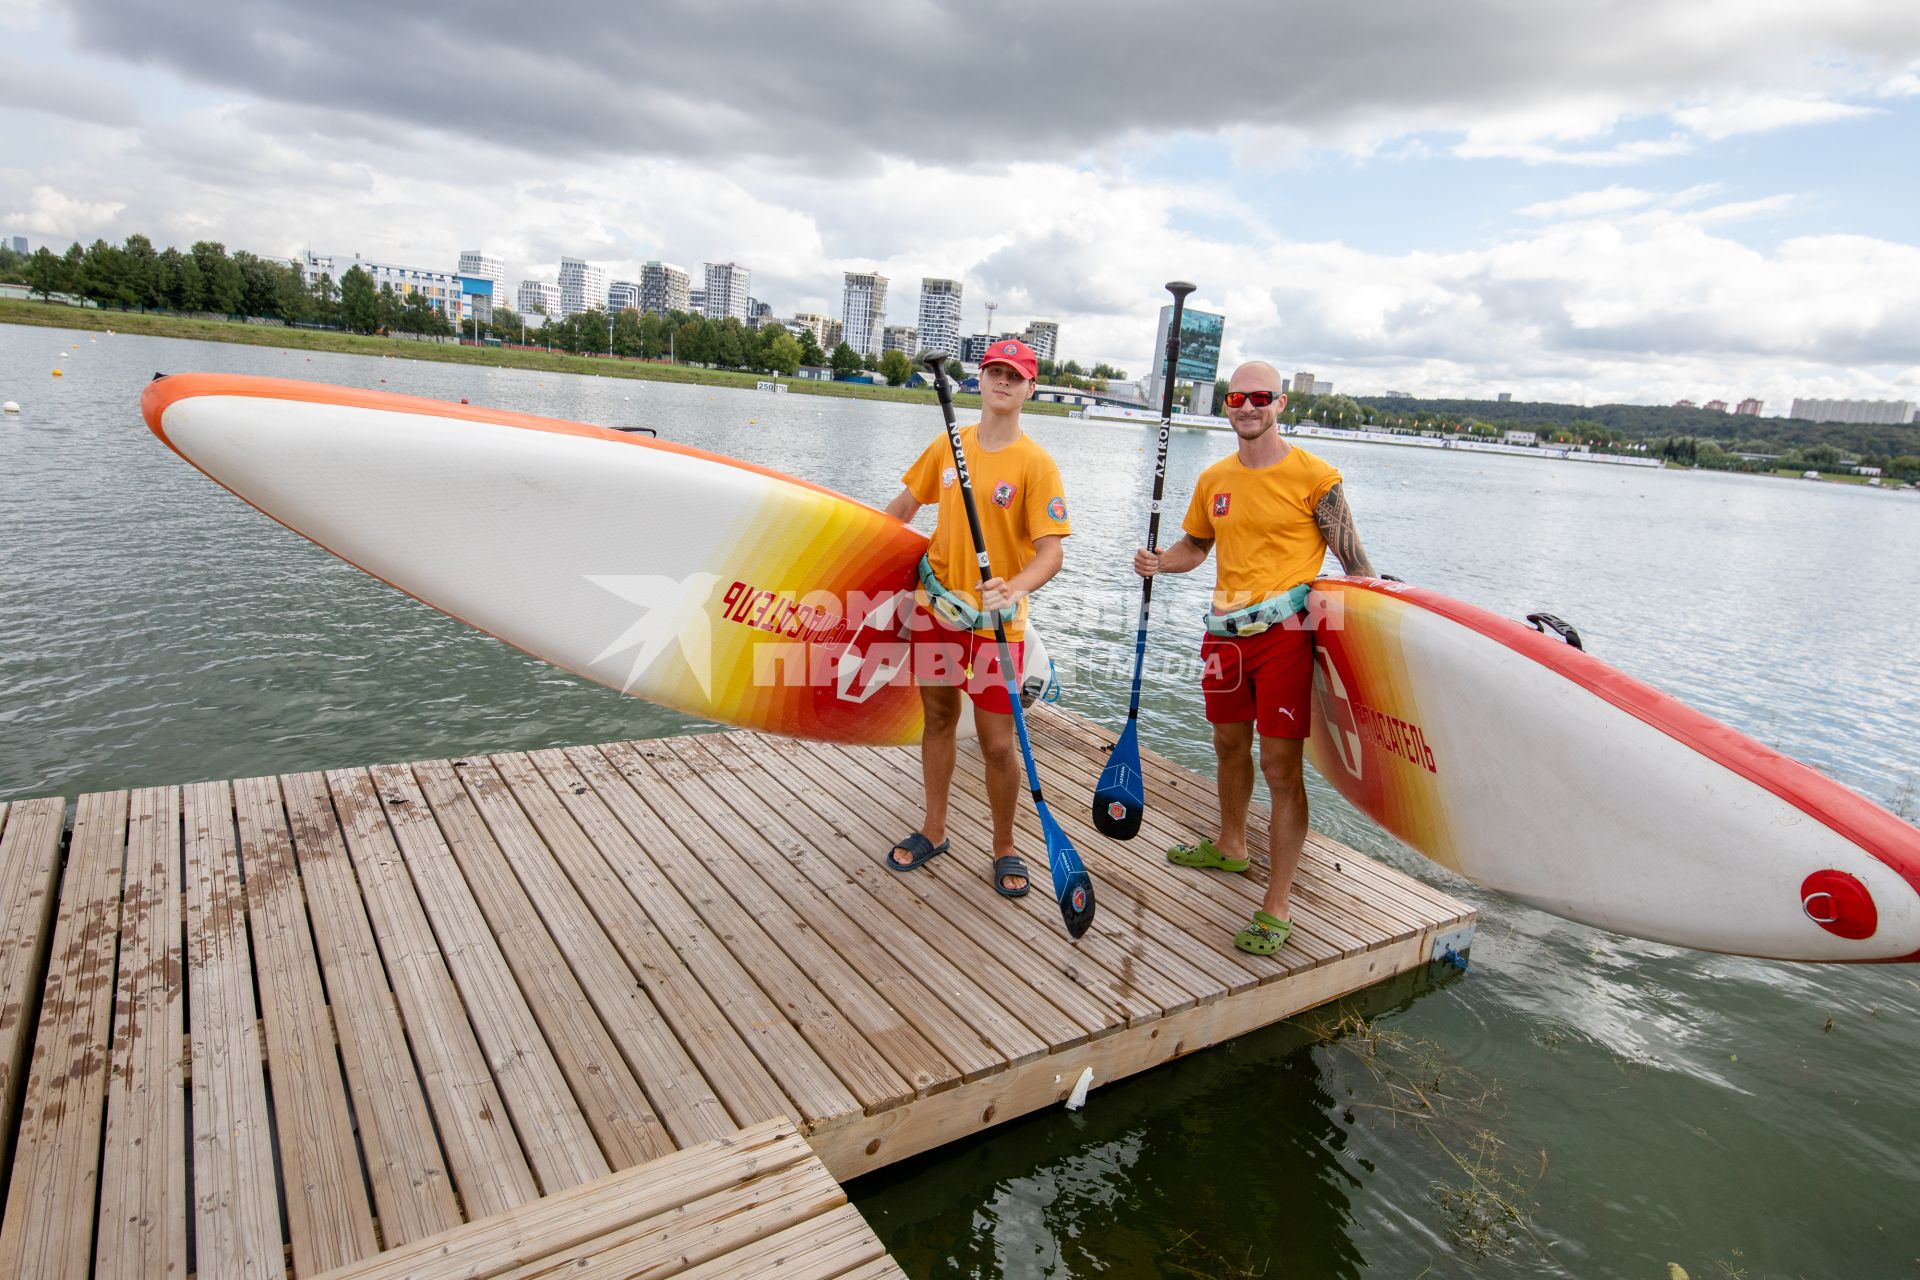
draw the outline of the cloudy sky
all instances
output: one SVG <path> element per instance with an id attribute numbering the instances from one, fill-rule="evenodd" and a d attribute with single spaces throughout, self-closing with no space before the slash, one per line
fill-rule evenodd
<path id="1" fill-rule="evenodd" d="M 1145 372 L 1165 279 L 1197 281 L 1195 305 L 1226 313 L 1226 359 L 1259 356 L 1333 380 L 1341 389 L 1588 401 L 1763 397 L 1775 413 L 1795 394 L 1920 399 L 1920 5 L 1908 0 L 1636 0 L 1574 6 L 1510 0 L 1382 0 L 1372 4 L 863 2 L 421 3 L 268 0 L 158 7 L 136 0 L 0 0 L 10 64 L 0 83 L 0 231 L 58 244 L 141 232 L 183 246 L 201 237 L 281 257 L 305 248 L 446 269 L 466 247 L 504 256 L 509 280 L 553 277 L 562 252 L 604 263 L 619 278 L 647 259 L 741 262 L 776 311 L 840 311 L 840 272 L 876 268 L 894 280 L 889 319 L 911 323 L 921 275 L 962 277 L 970 331 L 997 300 L 997 329 L 1055 318 L 1065 354 Z"/>

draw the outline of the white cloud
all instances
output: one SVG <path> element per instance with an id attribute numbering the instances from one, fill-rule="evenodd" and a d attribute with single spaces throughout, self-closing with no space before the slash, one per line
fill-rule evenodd
<path id="1" fill-rule="evenodd" d="M 1781 128 L 1833 122 L 1880 114 L 1877 108 L 1813 97 L 1780 97 L 1758 96 L 1686 107 L 1672 112 L 1674 120 L 1703 138 L 1713 141 L 1744 134 L 1770 131 Z"/>
<path id="2" fill-rule="evenodd" d="M 126 206 L 120 202 L 79 200 L 46 184 L 33 187 L 26 208 L 10 209 L 5 216 L 8 225 L 36 236 L 51 239 L 70 239 L 88 235 L 111 219 Z"/>
<path id="3" fill-rule="evenodd" d="M 1647 205 L 1659 198 L 1655 193 L 1616 185 L 1599 190 L 1581 193 L 1558 200 L 1538 202 L 1523 207 L 1518 211 L 1526 216 L 1543 219 L 1579 217 L 1618 212 Z"/>

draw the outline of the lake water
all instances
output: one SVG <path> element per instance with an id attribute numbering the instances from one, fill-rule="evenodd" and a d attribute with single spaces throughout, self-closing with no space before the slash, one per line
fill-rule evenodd
<path id="1" fill-rule="evenodd" d="M 1037 1115 L 853 1184 L 854 1198 L 911 1274 L 933 1276 L 1551 1275 L 1665 1278 L 1672 1262 L 1699 1276 L 1920 1276 L 1920 971 L 1910 967 L 1802 967 L 1697 954 L 1571 925 L 1460 881 L 1396 845 L 1311 777 L 1315 826 L 1476 904 L 1482 916 L 1470 969 L 1409 978 L 1095 1093 L 1085 1112 Z M 0 421 L 0 799 L 664 734 L 696 723 L 570 678 L 415 604 L 263 519 L 169 454 L 139 422 L 137 394 L 154 372 L 198 369 L 302 377 L 632 426 L 800 475 L 879 505 L 940 424 L 930 408 L 0 325 L 0 394 L 25 410 Z M 1375 567 L 1512 616 L 1545 609 L 1578 625 L 1591 652 L 1913 818 L 1920 779 L 1920 496 L 1832 485 L 1323 443 L 1315 449 L 1341 468 Z M 1077 646 L 1056 633 L 1073 710 L 1113 725 L 1125 714 L 1135 582 L 1125 564 L 1143 535 L 1150 429 L 1032 417 L 1028 426 L 1061 463 L 1076 528 L 1062 576 L 1036 600 L 1037 618 L 1091 618 Z M 1149 673 L 1142 724 L 1150 748 L 1211 773 L 1209 736 L 1177 662 Z M 1208 583 L 1203 572 L 1156 590 L 1152 652 L 1168 659 L 1191 650 Z M 1199 470 L 1229 447 L 1223 435 L 1178 432 L 1168 466 L 1172 526 Z"/>

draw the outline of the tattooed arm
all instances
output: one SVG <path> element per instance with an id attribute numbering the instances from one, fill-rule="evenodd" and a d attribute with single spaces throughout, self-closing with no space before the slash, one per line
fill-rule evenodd
<path id="1" fill-rule="evenodd" d="M 1349 575 L 1371 577 L 1376 575 L 1358 537 L 1352 512 L 1345 499 L 1342 485 L 1336 482 L 1315 508 L 1315 520 L 1328 545 Z"/>

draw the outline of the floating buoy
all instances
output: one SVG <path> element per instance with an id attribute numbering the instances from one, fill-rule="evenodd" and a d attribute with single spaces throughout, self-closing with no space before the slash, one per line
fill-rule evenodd
<path id="1" fill-rule="evenodd" d="M 63 371 L 59 368 L 54 368 L 52 371 L 52 376 L 57 377 L 63 377 Z"/>
<path id="2" fill-rule="evenodd" d="M 17 414 L 21 411 L 18 403 L 14 401 L 9 400 L 0 405 L 0 411 L 9 414 Z"/>
<path id="3" fill-rule="evenodd" d="M 753 419 L 749 419 L 747 425 L 757 425 L 757 420 Z"/>
<path id="4" fill-rule="evenodd" d="M 468 397 L 462 397 L 459 402 L 464 405 L 469 403 Z"/>

